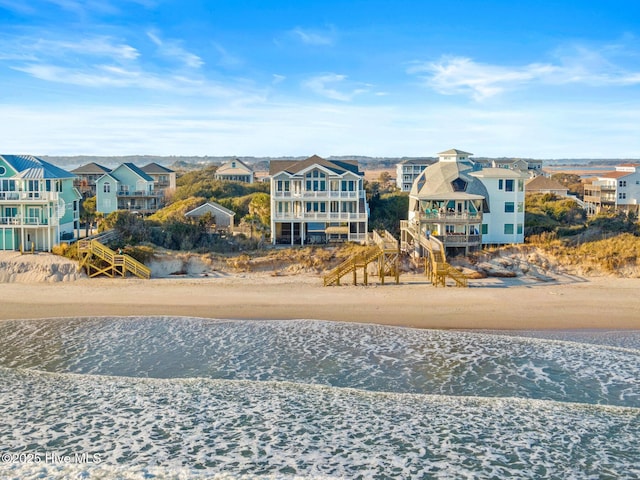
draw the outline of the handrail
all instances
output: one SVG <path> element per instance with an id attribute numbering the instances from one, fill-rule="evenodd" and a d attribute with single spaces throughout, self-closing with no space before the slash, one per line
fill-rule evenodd
<path id="1" fill-rule="evenodd" d="M 118 254 L 106 246 L 96 239 L 83 239 L 78 245 L 79 251 L 88 251 L 105 261 L 109 263 L 112 267 L 119 266 L 124 269 L 122 272 L 128 271 L 141 278 L 149 279 L 151 275 L 150 269 L 142 263 L 127 254 Z M 104 235 L 103 239 L 108 237 Z"/>

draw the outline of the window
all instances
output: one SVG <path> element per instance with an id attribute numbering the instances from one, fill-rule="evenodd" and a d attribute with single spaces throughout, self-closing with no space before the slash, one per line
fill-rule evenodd
<path id="1" fill-rule="evenodd" d="M 0 166 L 0 175 L 4 175 L 6 172 L 6 168 L 4 166 Z"/>
<path id="2" fill-rule="evenodd" d="M 520 213 L 524 212 L 524 202 L 518 202 L 517 207 L 517 212 Z"/>
<path id="3" fill-rule="evenodd" d="M 110 188 L 110 184 L 109 182 L 105 182 L 103 186 L 103 192 L 106 193 L 110 193 L 111 189 Z"/>
<path id="4" fill-rule="evenodd" d="M 504 211 L 506 213 L 513 213 L 514 211 L 514 202 L 505 202 L 505 206 Z"/>
<path id="5" fill-rule="evenodd" d="M 503 190 L 503 185 L 504 181 L 503 179 L 499 179 L 498 182 L 498 188 L 499 190 Z"/>
<path id="6" fill-rule="evenodd" d="M 505 182 L 505 191 L 509 192 L 513 192 L 514 190 L 514 180 L 512 179 L 507 179 Z"/>
<path id="7" fill-rule="evenodd" d="M 488 233 L 488 224 L 482 224 L 481 230 L 483 235 L 487 235 Z"/>
<path id="8" fill-rule="evenodd" d="M 619 192 L 618 198 L 621 199 L 626 199 L 626 193 L 622 192 L 620 194 Z"/>
<path id="9" fill-rule="evenodd" d="M 519 235 L 523 233 L 523 224 L 517 224 L 517 234 L 519 234 Z"/>
<path id="10" fill-rule="evenodd" d="M 619 186 L 622 187 L 626 187 L 626 180 L 620 180 L 619 182 Z"/>
<path id="11" fill-rule="evenodd" d="M 524 181 L 523 179 L 519 179 L 518 182 L 518 190 L 519 192 L 523 192 L 524 190 Z"/>
<path id="12" fill-rule="evenodd" d="M 445 228 L 445 230 L 447 234 L 451 234 L 454 233 L 455 229 L 454 225 L 446 225 Z"/>
<path id="13" fill-rule="evenodd" d="M 277 186 L 276 190 L 281 192 L 283 191 L 287 192 L 290 191 L 290 181 L 286 180 L 278 180 L 277 182 Z"/>
<path id="14" fill-rule="evenodd" d="M 504 234 L 509 235 L 513 234 L 514 232 L 514 225 L 512 224 L 505 224 L 504 227 Z"/>
<path id="15" fill-rule="evenodd" d="M 355 182 L 352 180 L 347 181 L 343 180 L 342 183 L 342 191 L 354 191 L 355 189 Z"/>

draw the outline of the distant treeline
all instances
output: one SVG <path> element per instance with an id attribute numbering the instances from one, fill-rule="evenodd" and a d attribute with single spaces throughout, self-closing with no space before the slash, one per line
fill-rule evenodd
<path id="1" fill-rule="evenodd" d="M 63 168 L 72 169 L 93 162 L 112 168 L 126 162 L 130 162 L 140 166 L 153 162 L 177 170 L 190 170 L 202 168 L 211 165 L 219 165 L 236 158 L 250 165 L 257 171 L 268 171 L 270 160 L 304 160 L 308 156 L 290 157 L 264 157 L 242 156 L 166 156 L 144 155 L 116 156 L 42 156 L 43 159 Z M 396 164 L 406 160 L 424 160 L 434 162 L 438 159 L 434 157 L 374 157 L 351 155 L 344 156 L 330 156 L 325 158 L 332 160 L 357 160 L 361 166 L 370 169 L 394 169 Z M 640 159 L 551 159 L 544 160 L 544 164 L 567 165 L 614 165 L 627 162 L 639 163 Z M 493 158 L 485 157 L 474 157 L 475 160 L 495 160 L 516 159 L 508 157 Z"/>

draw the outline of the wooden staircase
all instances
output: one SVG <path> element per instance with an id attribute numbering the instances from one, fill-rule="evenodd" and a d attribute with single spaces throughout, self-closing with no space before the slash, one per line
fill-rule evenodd
<path id="1" fill-rule="evenodd" d="M 425 262 L 425 273 L 430 279 L 434 286 L 446 286 L 446 282 L 447 278 L 451 279 L 459 287 L 468 287 L 468 278 L 462 273 L 446 262 L 445 247 L 440 240 L 431 236 L 427 237 L 419 234 L 415 227 L 411 225 L 406 221 L 401 221 L 401 229 L 413 237 L 414 241 L 418 241 L 420 246 L 428 253 L 424 258 Z"/>
<path id="2" fill-rule="evenodd" d="M 353 284 L 357 285 L 357 270 L 362 268 L 364 284 L 368 286 L 368 266 L 373 262 L 378 262 L 378 275 L 383 285 L 386 276 L 395 276 L 396 284 L 399 283 L 399 249 L 397 240 L 386 230 L 382 235 L 374 231 L 370 236 L 367 249 L 347 259 L 328 273 L 323 278 L 324 286 L 335 285 L 340 285 L 340 279 L 351 272 L 353 275 Z"/>
<path id="3" fill-rule="evenodd" d="M 99 275 L 106 275 L 113 278 L 115 275 L 125 277 L 128 272 L 140 278 L 147 279 L 151 278 L 151 272 L 149 268 L 129 255 L 116 253 L 99 240 L 106 241 L 106 235 L 99 238 L 85 239 L 78 241 L 78 254 L 80 258 L 79 269 L 86 269 L 88 277 L 95 277 Z"/>

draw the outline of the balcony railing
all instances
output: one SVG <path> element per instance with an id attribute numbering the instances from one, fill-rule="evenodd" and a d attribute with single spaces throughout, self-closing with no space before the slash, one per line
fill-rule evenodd
<path id="1" fill-rule="evenodd" d="M 419 217 L 420 221 L 426 221 L 430 220 L 446 222 L 466 221 L 482 221 L 482 213 L 475 213 L 465 212 L 461 213 L 449 212 L 429 212 L 431 213 L 420 212 Z"/>
<path id="2" fill-rule="evenodd" d="M 164 192 L 151 191 L 118 191 L 117 194 L 118 197 L 162 197 Z"/>
<path id="3" fill-rule="evenodd" d="M 22 225 L 32 226 L 49 225 L 49 221 L 45 218 L 35 217 L 22 217 L 19 216 L 15 217 L 0 217 L 0 225 L 7 225 L 24 226 Z"/>
<path id="4" fill-rule="evenodd" d="M 477 234 L 472 234 L 468 235 L 463 233 L 450 233 L 443 235 L 438 235 L 434 236 L 439 240 L 446 246 L 456 246 L 479 245 L 481 242 L 481 235 Z"/>
<path id="5" fill-rule="evenodd" d="M 306 212 L 304 213 L 275 213 L 273 219 L 284 221 L 301 221 L 299 220 L 310 221 L 318 220 L 325 221 L 363 221 L 367 219 L 367 213 L 357 213 L 343 212 L 339 213 L 319 212 Z"/>
<path id="6" fill-rule="evenodd" d="M 54 201 L 58 199 L 58 192 L 45 192 L 6 191 L 0 191 L 0 201 L 24 201 L 28 202 L 30 201 L 37 202 L 50 201 Z"/>
<path id="7" fill-rule="evenodd" d="M 324 199 L 353 198 L 365 198 L 365 191 L 286 191 L 274 191 L 273 196 L 277 198 L 305 198 L 303 199 L 312 198 Z"/>

